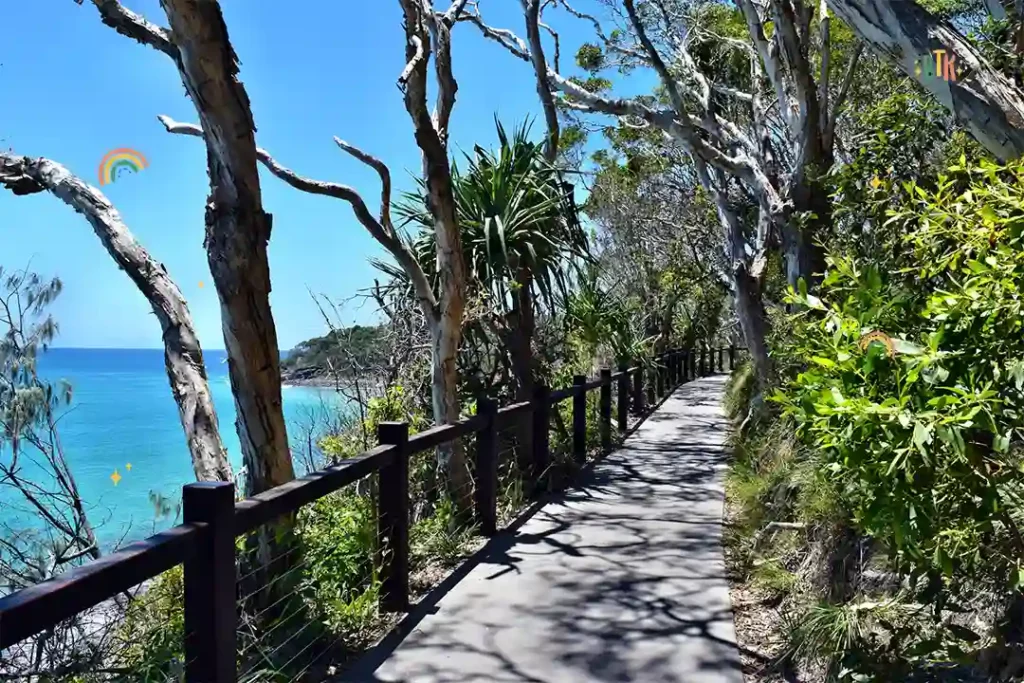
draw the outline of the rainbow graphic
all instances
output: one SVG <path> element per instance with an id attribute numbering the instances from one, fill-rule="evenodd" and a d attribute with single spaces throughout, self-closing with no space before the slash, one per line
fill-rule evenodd
<path id="1" fill-rule="evenodd" d="M 118 148 L 107 153 L 100 163 L 98 171 L 100 186 L 106 185 L 114 182 L 122 169 L 127 169 L 136 173 L 149 166 L 147 160 L 141 153 L 129 148 Z"/>

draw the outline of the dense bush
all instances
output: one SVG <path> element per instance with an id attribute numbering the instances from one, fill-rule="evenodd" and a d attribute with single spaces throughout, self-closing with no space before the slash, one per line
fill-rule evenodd
<path id="1" fill-rule="evenodd" d="M 775 349 L 783 374 L 772 398 L 779 419 L 743 439 L 730 481 L 730 496 L 748 530 L 745 568 L 764 588 L 790 594 L 790 657 L 821 661 L 829 677 L 856 680 L 895 680 L 940 661 L 1005 666 L 1006 642 L 1020 632 L 1019 611 L 1024 574 L 1021 497 L 1024 493 L 1021 432 L 1024 403 L 1024 313 L 1020 295 L 1024 285 L 1024 167 L 962 162 L 934 180 L 876 189 L 890 206 L 880 241 L 889 247 L 871 260 L 835 252 L 819 290 L 790 292 L 789 344 Z M 771 526 L 780 522 L 800 529 L 796 542 L 805 559 L 826 543 L 830 585 L 824 589 L 784 573 L 798 564 L 784 549 L 756 547 Z M 894 576 L 880 588 L 864 578 L 873 573 Z M 742 405 L 742 382 L 735 382 L 734 403 Z M 793 448 L 780 448 L 789 433 L 798 440 Z M 842 551 L 855 559 L 835 563 Z"/>

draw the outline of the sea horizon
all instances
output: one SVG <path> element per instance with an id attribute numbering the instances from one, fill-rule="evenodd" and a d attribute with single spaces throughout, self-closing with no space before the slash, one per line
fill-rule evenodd
<path id="1" fill-rule="evenodd" d="M 136 540 L 173 524 L 175 519 L 158 518 L 149 494 L 153 493 L 173 503 L 180 500 L 182 485 L 195 480 L 191 460 L 164 366 L 164 348 L 135 348 L 52 346 L 39 354 L 39 375 L 48 382 L 68 381 L 71 386 L 72 404 L 59 410 L 58 429 L 62 447 L 104 551 L 123 541 Z M 235 407 L 223 349 L 203 350 L 222 439 L 237 478 L 241 471 L 241 449 L 235 429 Z M 321 421 L 343 408 L 340 396 L 331 389 L 284 385 L 283 406 L 290 440 L 295 440 L 308 424 Z M 11 509 L 18 503 L 17 493 L 0 485 L 0 521 L 9 527 L 32 526 L 32 519 Z M 0 458 L 10 458 L 8 446 L 0 450 Z"/>

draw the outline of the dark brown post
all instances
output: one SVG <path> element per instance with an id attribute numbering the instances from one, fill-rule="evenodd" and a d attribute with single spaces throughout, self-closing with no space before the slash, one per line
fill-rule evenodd
<path id="1" fill-rule="evenodd" d="M 707 348 L 702 346 L 700 353 L 700 368 L 699 373 L 703 378 L 707 373 Z"/>
<path id="2" fill-rule="evenodd" d="M 533 444 L 533 471 L 529 474 L 532 478 L 537 490 L 541 489 L 541 479 L 546 476 L 550 458 L 549 448 L 550 394 L 550 388 L 544 384 L 537 384 L 534 388 L 532 420 Z"/>
<path id="3" fill-rule="evenodd" d="M 611 409 L 612 405 L 611 394 L 611 370 L 607 368 L 602 368 L 600 372 L 601 383 L 599 401 L 600 427 L 600 434 L 601 446 L 604 451 L 610 450 L 611 446 Z"/>
<path id="4" fill-rule="evenodd" d="M 628 426 L 628 414 L 627 416 L 629 397 L 629 383 L 628 366 L 625 364 L 620 364 L 617 391 L 617 424 L 619 432 L 625 432 Z"/>
<path id="5" fill-rule="evenodd" d="M 684 383 L 688 381 L 689 377 L 689 360 L 690 356 L 689 351 L 684 349 L 682 352 L 680 367 L 681 367 L 681 382 Z"/>
<path id="6" fill-rule="evenodd" d="M 689 352 L 690 360 L 690 379 L 697 379 L 698 375 L 697 372 L 697 368 L 698 354 L 695 348 L 691 347 Z"/>
<path id="7" fill-rule="evenodd" d="M 573 379 L 574 391 L 572 402 L 573 455 L 576 462 L 582 464 L 586 458 L 586 408 L 587 398 L 585 388 L 587 378 L 583 375 L 575 375 Z"/>
<path id="8" fill-rule="evenodd" d="M 643 377 L 644 373 L 643 366 L 638 363 L 635 375 L 634 373 L 633 392 L 633 410 L 635 415 L 642 415 L 644 411 L 644 397 L 645 393 L 643 384 L 644 384 Z"/>
<path id="9" fill-rule="evenodd" d="M 673 388 L 677 387 L 681 382 L 680 366 L 681 352 L 679 349 L 673 351 L 672 356 L 672 384 Z"/>
<path id="10" fill-rule="evenodd" d="M 378 561 L 381 568 L 381 589 L 380 606 L 384 611 L 393 612 L 407 611 L 409 603 L 409 515 L 408 464 L 408 424 L 403 422 L 381 422 L 378 426 L 378 441 L 382 444 L 390 444 L 396 446 L 396 451 L 389 463 L 379 470 L 378 513 Z"/>
<path id="11" fill-rule="evenodd" d="M 666 356 L 663 354 L 658 359 L 656 369 L 656 393 L 655 398 L 659 399 L 665 395 Z"/>
<path id="12" fill-rule="evenodd" d="M 655 405 L 657 399 L 657 395 L 656 391 L 660 369 L 660 357 L 654 356 L 652 359 L 652 366 L 648 375 L 645 379 L 645 411 Z"/>
<path id="13" fill-rule="evenodd" d="M 492 536 L 496 531 L 496 517 L 498 446 L 496 417 L 497 413 L 497 404 L 493 399 L 482 397 L 477 401 L 477 415 L 486 421 L 476 436 L 475 491 L 475 516 L 481 535 Z"/>
<path id="14" fill-rule="evenodd" d="M 735 346 L 730 344 L 729 351 L 729 369 L 734 371 L 735 367 Z"/>
<path id="15" fill-rule="evenodd" d="M 197 539 L 195 551 L 184 561 L 184 643 L 187 681 L 236 681 L 236 630 L 237 626 L 234 515 L 234 485 L 229 482 L 198 482 L 183 486 L 183 520 L 186 524 L 201 522 L 209 525 Z"/>
<path id="16" fill-rule="evenodd" d="M 724 348 L 720 347 L 718 350 L 718 369 L 720 372 L 724 370 Z"/>

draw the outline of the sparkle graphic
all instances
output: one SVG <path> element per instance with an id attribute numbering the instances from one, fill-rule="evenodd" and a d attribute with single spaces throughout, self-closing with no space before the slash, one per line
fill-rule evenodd
<path id="1" fill-rule="evenodd" d="M 110 477 L 113 482 L 116 487 L 122 478 L 118 471 L 115 469 L 114 473 Z"/>
<path id="2" fill-rule="evenodd" d="M 201 290 L 204 286 L 204 282 L 203 281 L 199 281 L 198 285 Z"/>
<path id="3" fill-rule="evenodd" d="M 876 174 L 870 182 L 873 188 L 877 189 L 882 183 Z"/>
<path id="4" fill-rule="evenodd" d="M 132 468 L 132 464 L 130 462 L 126 464 L 126 470 L 130 472 Z"/>

